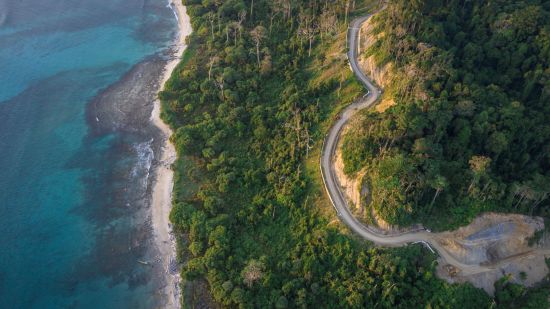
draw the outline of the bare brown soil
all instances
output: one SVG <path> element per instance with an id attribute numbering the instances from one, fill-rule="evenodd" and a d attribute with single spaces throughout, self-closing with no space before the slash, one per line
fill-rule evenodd
<path id="1" fill-rule="evenodd" d="M 378 85 L 383 88 L 386 88 L 390 85 L 393 65 L 389 63 L 381 67 L 377 65 L 374 56 L 366 57 L 364 51 L 375 42 L 377 38 L 372 35 L 372 19 L 370 19 L 362 25 L 359 35 L 360 39 L 359 42 L 360 50 L 358 62 L 361 69 L 368 76 Z M 380 102 L 373 108 L 379 112 L 383 112 L 388 108 L 396 104 L 391 97 L 383 95 Z"/>
<path id="2" fill-rule="evenodd" d="M 366 173 L 366 168 L 362 169 L 354 175 L 346 175 L 344 171 L 344 164 L 342 154 L 342 140 L 339 140 L 334 159 L 334 171 L 340 188 L 344 195 L 353 214 L 359 221 L 368 225 L 375 224 L 370 228 L 377 229 L 382 233 L 386 235 L 399 234 L 414 230 L 422 229 L 422 225 L 420 224 L 408 227 L 393 226 L 380 217 L 374 209 L 362 202 L 368 197 L 368 189 L 364 187 L 363 178 Z M 342 131 L 342 136 L 345 136 L 352 127 L 355 130 L 361 130 L 360 123 L 363 123 L 359 114 L 356 118 L 350 119 L 349 124 L 346 125 Z"/>
<path id="3" fill-rule="evenodd" d="M 478 217 L 469 225 L 453 231 L 445 232 L 434 235 L 437 241 L 458 260 L 466 264 L 486 265 L 493 270 L 469 275 L 462 275 L 460 271 L 451 266 L 440 263 L 437 269 L 437 273 L 440 277 L 449 282 L 471 282 L 474 286 L 485 289 L 491 295 L 494 291 L 494 282 L 505 275 L 511 275 L 513 282 L 527 286 L 532 286 L 546 277 L 550 273 L 544 259 L 550 257 L 550 242 L 546 236 L 532 247 L 527 244 L 536 231 L 544 229 L 544 222 L 542 218 L 513 214 L 486 213 Z"/>
<path id="4" fill-rule="evenodd" d="M 334 163 L 335 171 L 337 177 L 339 181 L 340 186 L 350 204 L 351 210 L 355 213 L 359 212 L 364 213 L 364 209 L 362 209 L 361 202 L 361 192 L 360 188 L 362 176 L 363 176 L 364 172 L 360 171 L 355 175 L 349 176 L 344 173 L 344 164 L 342 154 L 342 140 L 340 140 L 337 147 L 335 159 Z M 350 127 L 358 127 L 359 124 L 356 116 L 356 120 L 349 121 L 352 123 L 348 125 L 343 129 L 342 137 L 346 135 Z"/>
<path id="5" fill-rule="evenodd" d="M 435 234 L 429 234 L 431 239 L 435 241 L 434 245 L 440 246 L 462 265 L 463 270 L 450 265 L 440 258 L 436 273 L 439 277 L 451 283 L 458 282 L 469 282 L 492 295 L 494 291 L 494 282 L 506 275 L 510 275 L 513 282 L 527 286 L 532 286 L 547 277 L 549 272 L 545 259 L 550 257 L 550 235 L 544 235 L 540 241 L 533 246 L 529 246 L 529 240 L 535 232 L 544 229 L 544 221 L 540 218 L 514 214 L 504 214 L 488 213 L 480 216 L 467 226 L 451 231 Z M 364 171 L 354 176 L 345 175 L 340 141 L 336 151 L 334 166 L 336 177 L 345 196 L 356 213 L 364 214 L 365 210 L 356 208 L 365 206 L 360 203 L 362 197 L 360 185 Z M 391 62 L 379 68 L 373 56 L 367 57 L 359 53 L 359 65 L 362 71 L 378 84 L 383 87 L 391 87 L 393 70 Z M 369 20 L 361 26 L 359 47 L 361 51 L 365 51 L 367 47 L 374 43 L 377 38 L 371 34 L 372 24 Z M 406 230 L 389 225 L 373 211 L 370 215 L 377 226 L 386 235 L 400 232 Z M 381 101 L 376 108 L 380 113 L 396 103 L 387 96 L 383 96 Z M 356 117 L 344 130 L 344 134 L 351 128 L 358 130 L 360 117 Z"/>

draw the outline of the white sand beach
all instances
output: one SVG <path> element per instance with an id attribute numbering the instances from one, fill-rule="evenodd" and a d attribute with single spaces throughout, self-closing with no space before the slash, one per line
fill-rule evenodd
<path id="1" fill-rule="evenodd" d="M 154 107 L 151 118 L 154 124 L 163 132 L 165 140 L 161 153 L 160 162 L 156 169 L 156 181 L 153 188 L 152 201 L 152 223 L 155 240 L 161 255 L 161 264 L 165 272 L 167 284 L 164 293 L 168 299 L 164 308 L 180 308 L 180 301 L 179 283 L 180 281 L 179 270 L 175 265 L 176 256 L 175 239 L 169 219 L 169 216 L 172 205 L 173 173 L 170 167 L 176 158 L 176 152 L 174 146 L 170 143 L 169 138 L 172 134 L 171 128 L 160 119 L 160 101 L 157 99 L 154 103 Z M 185 39 L 192 31 L 190 20 L 185 7 L 180 0 L 175 0 L 170 2 L 177 15 L 179 30 L 177 42 L 175 42 L 175 51 L 174 58 L 167 63 L 162 78 L 159 91 L 163 89 L 166 82 L 179 62 L 183 53 L 186 48 Z"/>

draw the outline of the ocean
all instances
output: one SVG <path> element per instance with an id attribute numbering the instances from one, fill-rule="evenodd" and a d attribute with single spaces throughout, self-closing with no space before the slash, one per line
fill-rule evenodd
<path id="1" fill-rule="evenodd" d="M 0 0 L 0 308 L 150 308 L 162 305 L 163 270 L 153 264 L 158 257 L 153 244 L 149 203 L 151 188 L 151 171 L 161 144 L 159 130 L 152 126 L 149 119 L 160 76 L 170 56 L 177 29 L 176 19 L 166 0 L 101 0 L 89 1 L 67 0 Z"/>

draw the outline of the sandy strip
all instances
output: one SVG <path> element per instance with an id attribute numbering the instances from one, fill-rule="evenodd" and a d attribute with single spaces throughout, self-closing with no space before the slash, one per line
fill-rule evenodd
<path id="1" fill-rule="evenodd" d="M 169 142 L 169 138 L 172 134 L 171 128 L 160 119 L 160 100 L 154 101 L 154 107 L 151 118 L 152 122 L 163 132 L 165 140 L 161 153 L 160 162 L 156 169 L 156 181 L 153 188 L 152 201 L 152 224 L 156 243 L 160 252 L 162 266 L 165 271 L 167 284 L 164 293 L 167 298 L 165 308 L 180 308 L 179 284 L 180 280 L 179 272 L 179 268 L 175 267 L 176 254 L 175 243 L 175 238 L 172 232 L 172 228 L 169 220 L 169 216 L 172 205 L 173 173 L 169 166 L 176 160 L 176 152 L 174 146 Z M 192 31 L 190 20 L 185 7 L 180 0 L 170 0 L 172 7 L 177 14 L 179 29 L 178 39 L 175 43 L 175 51 L 174 58 L 168 62 L 165 68 L 160 85 L 162 90 L 166 82 L 179 62 L 183 53 L 186 50 L 185 39 Z"/>

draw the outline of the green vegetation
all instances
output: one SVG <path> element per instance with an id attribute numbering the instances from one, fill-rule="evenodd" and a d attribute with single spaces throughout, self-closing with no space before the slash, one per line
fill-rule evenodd
<path id="1" fill-rule="evenodd" d="M 372 206 L 388 223 L 406 225 L 420 221 L 436 229 L 450 229 L 467 223 L 482 211 L 516 212 L 548 216 L 550 211 L 550 123 L 547 118 L 550 113 L 550 1 L 524 0 L 506 0 L 488 1 L 394 0 L 374 19 L 374 34 L 384 34 L 367 52 L 380 64 L 392 62 L 396 75 L 386 92 L 397 104 L 382 113 L 367 110 L 360 128 L 353 130 L 344 139 L 345 172 L 352 174 L 365 167 L 372 187 Z"/>
<path id="2" fill-rule="evenodd" d="M 213 299 L 224 306 L 270 308 L 318 307 L 329 308 L 358 307 L 377 308 L 487 308 L 492 301 L 484 292 L 469 285 L 449 285 L 435 278 L 435 258 L 419 246 L 388 250 L 373 248 L 344 234 L 334 222 L 334 213 L 326 201 L 319 198 L 324 194 L 319 175 L 319 151 L 325 132 L 339 109 L 364 92 L 350 72 L 344 55 L 345 29 L 355 11 L 365 12 L 370 3 L 366 1 L 327 1 L 249 0 L 186 0 L 194 31 L 190 38 L 184 65 L 179 66 L 161 97 L 163 101 L 163 116 L 176 131 L 172 138 L 179 155 L 175 168 L 174 208 L 170 216 L 179 235 L 179 257 L 185 262 L 181 273 L 187 281 L 206 279 Z"/>
<path id="3" fill-rule="evenodd" d="M 528 289 L 518 284 L 512 282 L 512 278 L 509 276 L 504 276 L 495 283 L 495 301 L 499 309 L 500 308 L 530 308 L 534 309 L 543 308 L 550 308 L 548 291 L 550 290 L 550 282 L 547 280 L 534 289 Z"/>

